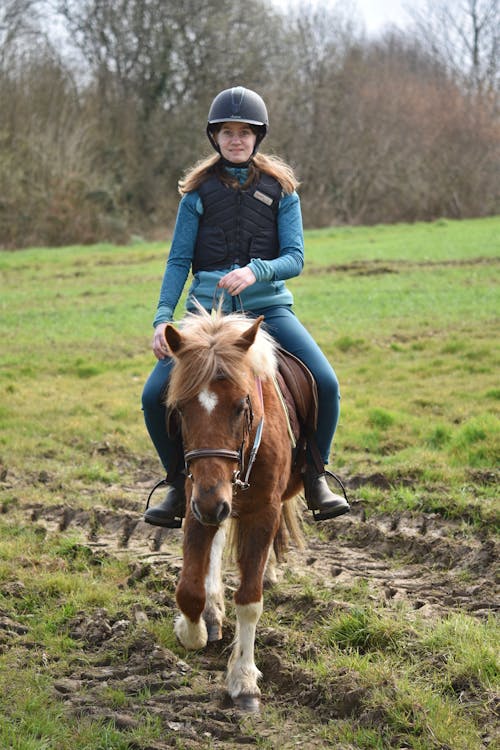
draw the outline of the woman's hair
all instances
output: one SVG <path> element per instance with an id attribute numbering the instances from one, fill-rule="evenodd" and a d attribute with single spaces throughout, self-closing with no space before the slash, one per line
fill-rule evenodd
<path id="1" fill-rule="evenodd" d="M 267 174 L 278 180 L 285 194 L 290 194 L 298 187 L 299 183 L 292 168 L 279 157 L 260 153 L 255 153 L 249 165 L 249 174 L 243 188 L 257 181 L 261 173 Z M 177 185 L 181 195 L 194 191 L 205 181 L 210 174 L 216 174 L 222 182 L 232 187 L 240 187 L 236 178 L 225 169 L 220 154 L 215 154 L 202 160 L 189 169 Z"/>

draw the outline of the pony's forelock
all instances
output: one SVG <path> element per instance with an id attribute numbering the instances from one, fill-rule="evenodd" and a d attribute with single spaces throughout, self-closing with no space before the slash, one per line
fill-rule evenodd
<path id="1" fill-rule="evenodd" d="M 168 394 L 168 405 L 174 405 L 190 399 L 217 377 L 224 377 L 238 384 L 245 376 L 245 361 L 248 365 L 252 375 L 265 379 L 274 377 L 277 366 L 275 340 L 260 326 L 254 342 L 246 353 L 237 344 L 242 334 L 250 328 L 255 319 L 241 313 L 223 315 L 220 310 L 210 313 L 198 306 L 197 313 L 188 313 L 180 323 L 180 330 L 183 335 L 183 348 L 175 357 L 176 363 L 172 373 Z"/>

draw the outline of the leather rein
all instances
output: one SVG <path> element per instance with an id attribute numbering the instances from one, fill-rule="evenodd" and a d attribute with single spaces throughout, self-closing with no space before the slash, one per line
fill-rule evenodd
<path id="1" fill-rule="evenodd" d="M 261 442 L 264 423 L 264 411 L 257 426 L 254 441 L 248 459 L 248 464 L 245 472 L 245 440 L 251 429 L 253 421 L 253 410 L 250 395 L 247 395 L 246 399 L 248 408 L 246 421 L 243 433 L 243 437 L 239 450 L 234 450 L 223 448 L 200 448 L 184 452 L 185 470 L 186 476 L 192 480 L 193 478 L 189 468 L 190 461 L 194 459 L 215 457 L 227 459 L 233 461 L 237 461 L 239 467 L 233 472 L 232 485 L 238 489 L 247 490 L 250 486 L 249 481 L 252 469 L 254 465 Z M 262 410 L 264 409 L 261 379 L 256 376 L 256 383 Z"/>

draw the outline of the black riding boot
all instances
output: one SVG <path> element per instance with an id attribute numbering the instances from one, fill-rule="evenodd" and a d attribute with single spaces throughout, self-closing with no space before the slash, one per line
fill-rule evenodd
<path id="1" fill-rule="evenodd" d="M 185 514 L 186 505 L 185 486 L 185 477 L 183 474 L 175 477 L 172 482 L 164 482 L 167 488 L 167 492 L 163 501 L 155 506 L 147 508 L 144 514 L 144 521 L 152 525 L 169 528 L 180 528 Z"/>
<path id="2" fill-rule="evenodd" d="M 308 508 L 313 511 L 313 514 L 316 521 L 324 520 L 337 517 L 350 511 L 350 507 L 345 497 L 331 491 L 328 485 L 325 473 L 319 473 L 314 469 L 308 466 L 304 474 L 304 484 L 305 496 Z"/>

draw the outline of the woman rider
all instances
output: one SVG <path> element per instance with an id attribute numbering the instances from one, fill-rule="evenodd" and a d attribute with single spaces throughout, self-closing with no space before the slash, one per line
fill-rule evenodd
<path id="1" fill-rule="evenodd" d="M 167 493 L 161 504 L 146 509 L 144 521 L 157 526 L 178 527 L 185 512 L 183 461 L 178 442 L 167 435 L 164 399 L 173 362 L 164 337 L 165 327 L 171 320 L 191 269 L 194 275 L 186 305 L 188 310 L 195 310 L 194 298 L 209 311 L 218 293 L 223 295 L 223 311 L 231 312 L 239 308 L 236 301 L 238 295 L 245 311 L 253 315 L 263 315 L 267 329 L 280 345 L 305 363 L 315 378 L 318 391 L 318 418 L 316 441 L 324 465 L 328 463 L 331 444 L 339 416 L 339 385 L 334 371 L 314 340 L 292 311 L 293 297 L 283 281 L 300 274 L 305 260 L 300 202 L 296 190 L 298 183 L 291 168 L 279 158 L 258 153 L 258 148 L 268 130 L 268 117 L 264 100 L 254 91 L 238 86 L 220 92 L 213 101 L 208 114 L 207 135 L 216 153 L 190 170 L 179 184 L 181 199 L 154 323 L 153 351 L 158 361 L 144 388 L 142 400 L 146 426 L 167 474 Z M 345 498 L 330 491 L 324 473 L 315 469 L 310 455 L 304 476 L 305 497 L 309 508 L 321 519 L 336 517 L 350 510 Z"/>

